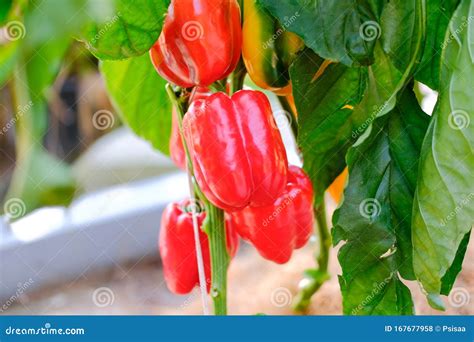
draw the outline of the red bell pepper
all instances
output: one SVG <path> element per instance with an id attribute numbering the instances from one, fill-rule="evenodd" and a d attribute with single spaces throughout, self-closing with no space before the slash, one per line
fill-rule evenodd
<path id="1" fill-rule="evenodd" d="M 170 156 L 175 165 L 182 169 L 182 170 L 186 170 L 186 155 L 179 130 L 178 118 L 176 108 L 173 107 L 172 114 L 172 127 L 170 139 L 169 144 Z M 205 87 L 196 87 L 190 97 L 189 103 L 199 99 L 203 99 L 210 95 L 209 89 Z"/>
<path id="2" fill-rule="evenodd" d="M 241 237 L 253 244 L 260 254 L 265 258 L 281 264 L 287 262 L 291 257 L 293 250 L 304 246 L 312 234 L 314 225 L 313 202 L 313 188 L 310 180 L 301 168 L 294 166 L 289 166 L 288 181 L 285 191 L 270 205 L 256 208 L 248 207 L 232 214 L 236 229 Z"/>
<path id="3" fill-rule="evenodd" d="M 165 280 L 170 291 L 177 294 L 185 294 L 190 292 L 197 285 L 199 285 L 199 278 L 195 246 L 194 232 L 193 228 L 192 213 L 185 210 L 190 206 L 190 201 L 186 200 L 179 203 L 170 203 L 164 211 L 162 216 L 159 243 L 159 248 L 162 261 Z M 211 281 L 210 260 L 209 245 L 207 235 L 200 229 L 199 233 L 206 278 L 207 289 L 209 292 Z M 238 236 L 232 225 L 232 221 L 227 216 L 226 221 L 226 231 L 227 245 L 230 256 L 232 257 L 236 254 L 238 247 Z M 197 213 L 197 219 L 200 228 L 206 216 L 205 212 Z"/>
<path id="4" fill-rule="evenodd" d="M 223 93 L 216 93 L 202 100 L 198 100 L 193 102 L 183 120 L 183 130 L 192 161 L 196 179 L 207 199 L 217 206 L 228 211 L 233 211 L 241 209 L 247 206 L 261 206 L 271 204 L 285 188 L 287 179 L 287 158 L 283 143 L 272 114 L 270 104 L 266 96 L 258 91 L 242 90 L 237 92 L 231 97 Z"/>
<path id="5" fill-rule="evenodd" d="M 240 10 L 237 0 L 172 0 L 159 38 L 150 51 L 152 61 L 159 74 L 168 81 L 182 87 L 190 87 L 196 85 L 207 86 L 229 75 L 235 68 L 240 58 L 242 35 L 241 31 Z"/>

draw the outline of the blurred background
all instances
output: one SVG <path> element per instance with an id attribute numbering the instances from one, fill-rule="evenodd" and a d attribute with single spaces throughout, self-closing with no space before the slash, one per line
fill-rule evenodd
<path id="1" fill-rule="evenodd" d="M 186 176 L 175 167 L 169 159 L 134 134 L 120 119 L 111 103 L 95 57 L 78 41 L 70 38 L 81 15 L 74 15 L 65 25 L 63 17 L 70 11 L 76 14 L 86 12 L 59 1 L 15 1 L 2 0 L 0 7 L 0 176 L 0 314 L 201 314 L 200 299 L 197 291 L 185 296 L 172 295 L 164 284 L 157 247 L 161 213 L 167 203 L 184 198 L 187 194 Z M 304 270 L 314 265 L 313 254 L 318 242 L 315 236 L 306 247 L 298 251 L 287 265 L 276 265 L 264 260 L 243 242 L 229 272 L 229 310 L 231 314 L 291 314 L 291 303 Z M 336 276 L 340 271 L 336 259 L 337 249 L 333 249 L 331 256 L 331 278 L 314 297 L 309 314 L 341 314 L 341 300 Z M 277 119 L 292 163 L 299 164 L 290 130 L 290 124 L 285 116 Z M 466 262 L 457 283 L 460 288 L 473 290 L 473 264 Z M 447 314 L 474 314 L 472 303 L 458 305 L 453 296 L 448 303 Z M 418 92 L 425 111 L 431 112 L 437 95 L 422 88 Z M 415 289 L 417 313 L 438 314 L 427 306 L 423 295 Z M 275 114 L 284 112 L 273 95 L 269 94 Z M 336 204 L 328 197 L 329 221 Z M 471 243 L 466 260 L 472 260 L 474 255 Z"/>

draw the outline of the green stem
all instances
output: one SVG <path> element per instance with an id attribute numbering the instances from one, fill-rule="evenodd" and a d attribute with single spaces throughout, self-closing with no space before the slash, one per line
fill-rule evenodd
<path id="1" fill-rule="evenodd" d="M 322 204 L 314 208 L 317 224 L 320 245 L 319 252 L 316 257 L 318 268 L 305 271 L 304 285 L 301 288 L 295 300 L 293 307 L 295 311 L 302 312 L 306 312 L 309 306 L 311 298 L 319 289 L 326 280 L 329 279 L 328 269 L 329 259 L 329 252 L 331 245 L 331 237 L 327 225 L 325 205 L 324 202 Z"/>
<path id="2" fill-rule="evenodd" d="M 246 69 L 242 59 L 241 57 L 236 68 L 230 77 L 231 82 L 230 89 L 230 95 L 234 94 L 234 93 L 243 88 L 245 78 L 246 74 Z"/>
<path id="3" fill-rule="evenodd" d="M 210 250 L 212 283 L 211 290 L 211 296 L 213 300 L 215 315 L 227 315 L 227 272 L 230 260 L 229 256 L 227 252 L 224 214 L 223 210 L 216 207 L 207 200 L 201 191 L 197 183 L 194 181 L 194 191 L 198 198 L 205 202 L 207 211 L 206 220 L 204 224 L 204 230 L 208 236 Z M 178 98 L 171 86 L 167 84 L 166 89 L 171 102 L 178 112 L 178 123 L 181 137 L 186 155 L 188 172 L 194 177 L 192 164 L 188 147 L 182 133 L 182 122 L 187 106 L 187 100 Z"/>
<path id="4" fill-rule="evenodd" d="M 226 241 L 225 223 L 224 218 L 224 211 L 207 202 L 207 212 L 205 228 L 209 241 L 211 261 L 211 270 L 212 278 L 211 295 L 214 305 L 214 311 L 215 315 L 227 315 L 227 272 L 230 260 L 227 250 Z"/>
<path id="5" fill-rule="evenodd" d="M 13 69 L 13 76 L 11 79 L 11 88 L 10 86 L 12 103 L 14 109 L 16 133 L 16 146 L 17 160 L 22 160 L 26 158 L 27 152 L 35 143 L 35 139 L 41 139 L 42 134 L 36 134 L 39 130 L 33 126 L 33 121 L 32 104 L 27 86 L 25 70 L 18 65 Z"/>
<path id="6" fill-rule="evenodd" d="M 295 139 L 296 140 L 298 136 L 298 127 L 297 118 L 291 106 L 286 97 L 287 96 L 278 96 L 279 101 L 283 109 L 290 114 L 291 117 L 287 119 L 290 121 L 291 128 Z"/>

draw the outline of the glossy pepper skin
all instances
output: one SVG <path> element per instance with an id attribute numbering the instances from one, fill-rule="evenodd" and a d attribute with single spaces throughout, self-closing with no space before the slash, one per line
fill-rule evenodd
<path id="1" fill-rule="evenodd" d="M 241 33 L 240 10 L 237 0 L 172 0 L 159 38 L 150 51 L 152 61 L 157 71 L 163 78 L 176 85 L 187 88 L 196 85 L 207 86 L 229 75 L 235 68 L 240 57 L 241 47 Z"/>
<path id="2" fill-rule="evenodd" d="M 312 234 L 314 224 L 313 201 L 314 196 L 311 181 L 301 168 L 294 166 L 289 166 L 288 182 L 285 191 L 270 205 L 264 207 L 254 208 L 248 207 L 240 211 L 232 213 L 236 228 L 240 236 L 251 243 L 263 257 L 280 264 L 285 263 L 290 259 L 294 249 L 300 248 L 306 244 Z"/>
<path id="3" fill-rule="evenodd" d="M 248 73 L 252 80 L 261 88 L 270 90 L 280 95 L 288 95 L 291 91 L 290 79 L 288 71 L 289 67 L 295 58 L 297 53 L 304 45 L 303 41 L 296 35 L 280 25 L 267 11 L 256 4 L 256 0 L 244 0 L 243 34 L 242 54 Z"/>
<path id="4" fill-rule="evenodd" d="M 186 171 L 186 155 L 179 130 L 178 115 L 176 108 L 173 107 L 172 114 L 172 127 L 170 139 L 169 144 L 170 156 L 175 165 L 181 169 Z M 210 93 L 209 89 L 205 87 L 196 87 L 190 97 L 189 103 L 199 99 L 203 99 L 211 94 Z"/>
<path id="5" fill-rule="evenodd" d="M 288 167 L 286 154 L 282 140 L 273 117 L 269 101 L 265 95 L 259 91 L 241 90 L 230 97 L 223 93 L 216 93 L 203 100 L 194 101 L 183 120 L 183 129 L 186 141 L 189 148 L 196 179 L 207 199 L 217 206 L 227 211 L 233 211 L 241 209 L 247 206 L 261 206 L 270 204 L 284 189 L 286 185 Z"/>
<path id="6" fill-rule="evenodd" d="M 159 249 L 163 267 L 165 280 L 168 287 L 173 293 L 180 294 L 185 294 L 191 292 L 194 287 L 199 284 L 199 278 L 196 254 L 192 216 L 191 212 L 186 212 L 185 208 L 190 206 L 189 200 L 185 200 L 180 203 L 170 203 L 164 211 L 162 216 L 159 240 Z M 202 252 L 208 292 L 211 284 L 210 278 L 211 274 L 210 267 L 210 256 L 208 239 L 206 234 L 200 229 L 200 241 Z M 230 256 L 232 257 L 236 254 L 238 247 L 238 236 L 235 230 L 232 226 L 232 221 L 228 217 L 226 220 L 227 245 Z M 199 227 L 201 227 L 206 216 L 205 211 L 197 214 Z"/>

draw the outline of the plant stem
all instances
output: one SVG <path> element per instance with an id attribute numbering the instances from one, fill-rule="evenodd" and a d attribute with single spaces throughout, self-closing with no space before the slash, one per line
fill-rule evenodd
<path id="1" fill-rule="evenodd" d="M 329 258 L 329 250 L 331 246 L 331 238 L 327 224 L 326 209 L 324 199 L 322 203 L 319 207 L 315 207 L 314 210 L 317 222 L 318 230 L 320 241 L 320 250 L 317 259 L 319 269 L 327 270 L 328 266 Z"/>
<path id="2" fill-rule="evenodd" d="M 224 211 L 207 202 L 206 231 L 209 240 L 211 261 L 212 284 L 211 289 L 211 297 L 214 303 L 214 315 L 227 315 L 227 272 L 230 260 L 227 250 L 226 243 L 226 237 L 224 215 Z"/>
<path id="3" fill-rule="evenodd" d="M 316 257 L 318 268 L 309 270 L 306 271 L 303 285 L 295 300 L 293 307 L 295 311 L 302 312 L 306 312 L 310 303 L 312 297 L 329 277 L 328 271 L 329 253 L 331 245 L 331 237 L 327 225 L 325 205 L 323 200 L 323 202 L 320 206 L 315 206 L 314 210 L 317 223 L 320 247 L 319 252 Z"/>
<path id="4" fill-rule="evenodd" d="M 230 78 L 231 82 L 230 91 L 230 95 L 234 94 L 234 93 L 243 88 L 245 78 L 246 74 L 246 69 L 242 59 L 241 57 L 236 68 L 233 73 L 232 73 Z"/>
<path id="5" fill-rule="evenodd" d="M 295 142 L 298 136 L 298 127 L 297 118 L 291 106 L 286 97 L 287 96 L 278 96 L 279 101 L 283 109 L 290 114 L 291 117 L 287 119 L 290 121 L 291 128 L 295 139 Z"/>
<path id="6" fill-rule="evenodd" d="M 227 315 L 227 271 L 230 259 L 227 252 L 224 214 L 223 210 L 216 207 L 206 199 L 196 182 L 194 182 L 194 192 L 198 198 L 205 202 L 207 214 L 205 223 L 203 225 L 209 241 L 211 262 L 211 272 L 212 278 L 211 295 L 214 305 L 214 311 L 215 315 Z M 177 97 L 172 87 L 168 84 L 166 88 L 169 97 L 173 105 L 178 112 L 178 123 L 187 161 L 187 169 L 189 174 L 194 178 L 193 168 L 188 147 L 182 133 L 182 122 L 187 106 L 187 102 Z"/>

